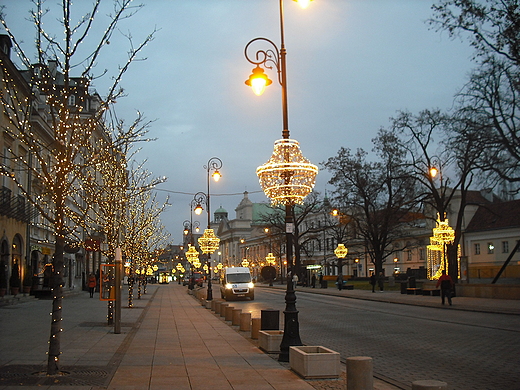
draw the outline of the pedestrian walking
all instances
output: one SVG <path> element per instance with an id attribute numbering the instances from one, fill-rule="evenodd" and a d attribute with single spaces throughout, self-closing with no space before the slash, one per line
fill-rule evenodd
<path id="1" fill-rule="evenodd" d="M 295 290 L 299 279 L 297 274 L 295 273 L 292 277 L 293 287 Z"/>
<path id="2" fill-rule="evenodd" d="M 436 286 L 441 288 L 441 295 L 442 305 L 446 304 L 445 303 L 445 302 L 446 297 L 450 306 L 452 305 L 452 298 L 451 294 L 454 283 L 451 277 L 452 276 L 447 275 L 445 270 L 442 270 L 442 274 L 440 278 L 438 280 Z"/>
<path id="3" fill-rule="evenodd" d="M 372 287 L 372 292 L 375 293 L 376 279 L 375 273 L 373 271 L 370 276 L 369 284 L 370 283 Z"/>
<path id="4" fill-rule="evenodd" d="M 90 274 L 88 279 L 87 286 L 89 290 L 90 298 L 93 298 L 94 292 L 97 282 L 96 278 L 94 274 Z"/>
<path id="5" fill-rule="evenodd" d="M 380 287 L 380 292 L 383 292 L 384 290 L 384 276 L 383 272 L 380 272 L 379 274 L 378 283 L 379 289 Z"/>
<path id="6" fill-rule="evenodd" d="M 311 288 L 315 288 L 316 280 L 316 275 L 314 274 L 312 274 L 311 281 Z"/>

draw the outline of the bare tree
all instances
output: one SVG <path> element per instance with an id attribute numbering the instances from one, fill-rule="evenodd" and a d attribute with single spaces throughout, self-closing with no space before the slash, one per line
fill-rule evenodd
<path id="1" fill-rule="evenodd" d="M 303 204 L 292 207 L 294 226 L 293 238 L 294 254 L 295 259 L 293 272 L 299 275 L 303 279 L 303 271 L 301 265 L 302 252 L 310 256 L 311 242 L 317 240 L 323 228 L 316 223 L 316 215 L 319 214 L 323 206 L 323 202 L 319 197 L 319 193 L 313 192 L 305 199 Z M 285 234 L 285 207 L 270 207 L 275 211 L 259 215 L 259 222 L 267 225 L 271 230 L 275 236 Z"/>
<path id="2" fill-rule="evenodd" d="M 103 118 L 110 106 L 124 93 L 119 83 L 132 62 L 138 60 L 138 56 L 144 46 L 153 39 L 153 31 L 137 46 L 133 45 L 131 35 L 127 35 L 130 47 L 127 60 L 113 72 L 106 70 L 95 76 L 95 67 L 122 20 L 129 17 L 139 9 L 130 5 L 130 0 L 114 1 L 114 11 L 105 29 L 96 24 L 101 1 L 97 0 L 92 6 L 92 10 L 77 21 L 72 20 L 72 1 L 62 0 L 61 6 L 62 16 L 59 28 L 63 35 L 56 36 L 44 28 L 47 14 L 42 0 L 35 0 L 31 15 L 36 32 L 35 48 L 38 60 L 34 66 L 16 39 L 13 30 L 8 27 L 4 14 L 0 15 L 0 20 L 14 45 L 23 66 L 29 70 L 30 76 L 26 79 L 32 93 L 28 100 L 16 102 L 16 95 L 2 96 L 3 109 L 10 112 L 10 125 L 3 130 L 19 141 L 35 161 L 34 163 L 13 151 L 12 158 L 17 159 L 32 174 L 38 188 L 33 192 L 19 181 L 9 165 L 2 164 L 2 173 L 13 178 L 26 198 L 54 228 L 55 240 L 55 252 L 53 260 L 53 304 L 47 370 L 47 374 L 54 375 L 59 373 L 61 320 L 62 316 L 63 254 L 66 242 L 77 234 L 80 224 L 90 205 L 80 201 L 82 196 L 81 188 L 88 184 L 89 167 L 95 167 L 101 155 L 87 153 L 98 139 L 111 145 L 113 141 L 103 128 Z M 53 142 L 49 144 L 45 139 L 35 139 L 29 119 L 35 103 L 45 102 L 45 112 L 41 115 L 50 130 Z M 88 88 L 92 80 L 107 73 L 113 77 L 104 98 Z M 91 42 L 87 39 L 97 34 L 90 34 L 95 28 L 104 31 L 99 41 Z M 16 89 L 15 85 L 8 85 L 15 79 L 7 77 L 5 89 Z M 11 70 L 2 63 L 2 72 L 8 77 Z M 23 114 L 14 113 L 13 107 L 25 107 Z"/>
<path id="3" fill-rule="evenodd" d="M 382 161 L 367 161 L 367 153 L 359 148 L 355 154 L 349 148 L 340 148 L 337 156 L 329 158 L 323 165 L 333 174 L 329 183 L 335 187 L 333 199 L 338 206 L 341 213 L 349 216 L 354 224 L 356 232 L 363 238 L 377 274 L 381 273 L 383 263 L 394 251 L 393 244 L 404 232 L 403 225 L 409 222 L 410 213 L 418 208 L 415 193 L 414 181 L 406 170 L 405 152 L 401 147 L 395 136 L 389 132 L 381 130 L 373 141 L 375 145 L 375 150 Z"/>
<path id="4" fill-rule="evenodd" d="M 418 196 L 427 207 L 436 211 L 440 221 L 445 221 L 449 209 L 456 217 L 454 227 L 455 237 L 454 242 L 448 245 L 448 272 L 454 280 L 458 280 L 458 254 L 457 249 L 462 236 L 462 227 L 465 208 L 467 204 L 467 196 L 474 177 L 474 173 L 478 167 L 477 161 L 481 153 L 483 140 L 478 133 L 472 132 L 473 126 L 467 123 L 464 117 L 460 118 L 456 115 L 451 116 L 440 112 L 440 110 L 424 110 L 416 115 L 407 112 L 399 112 L 397 116 L 391 119 L 390 130 L 403 137 L 399 140 L 410 161 L 409 172 L 418 184 Z M 455 196 L 460 196 L 460 203 L 458 209 L 454 209 L 453 200 Z"/>
<path id="5" fill-rule="evenodd" d="M 448 31 L 451 37 L 463 37 L 463 33 L 467 34 L 470 43 L 475 49 L 475 59 L 486 61 L 488 57 L 496 55 L 516 65 L 520 65 L 520 37 L 519 33 L 520 17 L 518 0 L 488 0 L 484 2 L 477 0 L 441 0 L 433 5 L 434 15 L 428 22 L 438 30 Z"/>
<path id="6" fill-rule="evenodd" d="M 497 178 L 514 183 L 520 182 L 520 138 L 518 113 L 519 109 L 520 51 L 520 16 L 518 0 L 489 0 L 484 2 L 475 0 L 442 0 L 433 6 L 434 15 L 429 22 L 439 30 L 447 31 L 453 37 L 459 36 L 468 38 L 471 46 L 475 48 L 475 60 L 479 66 L 472 74 L 469 81 L 458 96 L 459 115 L 464 115 L 466 124 L 472 126 L 474 131 L 479 131 L 483 139 L 487 142 L 482 152 L 479 164 L 484 171 L 496 173 L 487 184 L 497 185 Z"/>
<path id="7" fill-rule="evenodd" d="M 159 203 L 156 198 L 157 194 L 151 190 L 159 183 L 163 182 L 161 178 L 152 178 L 151 173 L 143 168 L 144 162 L 130 171 L 126 199 L 127 199 L 126 214 L 123 220 L 124 239 L 122 244 L 124 252 L 131 263 L 130 277 L 133 281 L 136 274 L 141 275 L 148 267 L 152 258 L 150 254 L 156 250 L 167 246 L 170 235 L 166 231 L 160 220 L 160 216 L 169 204 L 167 198 L 163 203 Z M 129 283 L 129 307 L 132 307 L 133 293 L 133 283 Z M 138 298 L 141 294 L 141 283 L 143 278 L 137 278 L 139 285 Z"/>

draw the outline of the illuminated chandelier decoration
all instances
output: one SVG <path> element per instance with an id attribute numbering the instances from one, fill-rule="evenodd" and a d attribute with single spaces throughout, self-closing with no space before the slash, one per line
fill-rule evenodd
<path id="1" fill-rule="evenodd" d="M 276 263 L 276 257 L 270 252 L 265 258 L 268 265 L 275 265 Z"/>
<path id="2" fill-rule="evenodd" d="M 193 264 L 195 260 L 199 260 L 198 259 L 199 252 L 195 249 L 195 247 L 190 244 L 188 244 L 188 251 L 186 251 L 186 254 L 185 254 L 188 261 L 192 264 Z"/>
<path id="3" fill-rule="evenodd" d="M 313 189 L 318 171 L 318 167 L 312 164 L 302 155 L 299 144 L 296 140 L 286 138 L 275 141 L 273 154 L 267 163 L 257 168 L 256 172 L 259 179 L 260 185 L 266 195 L 271 201 L 272 205 L 287 205 L 302 204 L 304 199 Z"/>
<path id="4" fill-rule="evenodd" d="M 348 249 L 343 245 L 345 244 L 338 244 L 337 248 L 334 251 L 335 254 L 337 258 L 345 258 L 348 253 Z"/>
<path id="5" fill-rule="evenodd" d="M 220 239 L 214 235 L 214 229 L 205 229 L 204 233 L 198 240 L 199 246 L 204 254 L 211 254 L 215 252 L 219 247 Z"/>
<path id="6" fill-rule="evenodd" d="M 241 264 L 243 267 L 248 267 L 250 263 L 249 262 L 246 258 L 244 258 Z"/>
<path id="7" fill-rule="evenodd" d="M 446 260 L 445 245 L 454 243 L 455 233 L 452 227 L 450 226 L 447 218 L 442 221 L 440 220 L 440 216 L 438 216 L 435 229 L 433 227 L 433 235 L 430 239 L 430 245 L 427 246 L 428 252 L 428 278 L 433 279 L 438 279 L 441 275 L 443 269 L 444 271 Z"/>

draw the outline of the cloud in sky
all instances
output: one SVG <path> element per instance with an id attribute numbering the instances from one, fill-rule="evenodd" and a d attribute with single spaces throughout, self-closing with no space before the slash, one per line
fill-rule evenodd
<path id="1" fill-rule="evenodd" d="M 211 212 L 223 205 L 231 219 L 244 191 L 249 191 L 252 201 L 268 201 L 260 190 L 255 170 L 270 158 L 275 140 L 282 137 L 281 89 L 275 81 L 260 98 L 244 84 L 253 67 L 244 57 L 244 47 L 252 38 L 265 37 L 279 45 L 280 39 L 278 0 L 144 0 L 145 7 L 121 25 L 121 32 L 131 32 L 136 43 L 157 27 L 156 37 L 143 51 L 146 61 L 135 62 L 121 82 L 128 96 L 116 104 L 120 116 L 131 122 L 137 109 L 154 121 L 148 135 L 158 141 L 143 144 L 138 159 L 148 159 L 147 168 L 156 176 L 168 176 L 168 181 L 158 187 L 163 197 L 169 190 L 171 206 L 162 218 L 175 243 L 182 241 L 182 221 L 190 219 L 190 202 L 196 192 L 206 190 L 206 171 L 202 168 L 212 156 L 223 160 L 222 180 L 211 185 Z M 386 127 L 398 109 L 414 112 L 428 108 L 451 109 L 454 95 L 463 85 L 472 66 L 471 50 L 467 42 L 449 39 L 447 35 L 431 30 L 425 22 L 431 15 L 432 2 L 424 0 L 316 0 L 304 11 L 291 0 L 284 1 L 287 57 L 289 124 L 291 137 L 299 141 L 304 156 L 317 165 L 336 154 L 340 147 L 372 149 L 371 141 L 380 127 Z M 4 1 L 8 20 L 14 34 L 25 41 L 24 48 L 29 52 L 34 35 L 29 22 L 22 22 L 32 5 L 30 1 Z M 115 67 L 125 62 L 127 48 L 123 39 L 114 37 L 99 67 Z M 315 189 L 322 193 L 327 187 L 328 173 L 321 170 Z M 49 22 L 54 23 L 61 15 L 50 0 Z M 98 92 L 103 95 L 103 80 L 94 82 Z M 73 6 L 86 10 L 90 3 L 81 1 Z M 106 15 L 111 9 L 108 0 L 99 15 Z M 207 218 L 203 215 L 198 218 L 203 226 Z M 275 80 L 275 72 L 268 75 Z"/>

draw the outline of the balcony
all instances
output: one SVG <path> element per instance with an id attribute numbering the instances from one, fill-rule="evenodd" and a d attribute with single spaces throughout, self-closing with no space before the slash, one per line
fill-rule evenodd
<path id="1" fill-rule="evenodd" d="M 8 188 L 4 187 L 0 187 L 0 214 L 9 218 L 12 218 L 21 222 L 28 223 L 38 214 L 38 211 L 31 205 L 26 200 L 24 196 L 20 195 L 12 195 L 12 191 Z"/>

